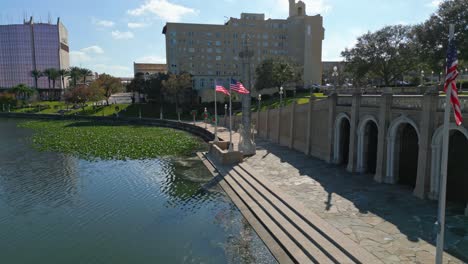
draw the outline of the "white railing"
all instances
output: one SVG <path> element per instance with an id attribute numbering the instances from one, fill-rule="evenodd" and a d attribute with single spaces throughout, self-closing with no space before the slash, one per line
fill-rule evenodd
<path id="1" fill-rule="evenodd" d="M 423 97 L 421 96 L 400 96 L 396 95 L 393 97 L 392 108 L 409 109 L 421 109 L 422 107 L 422 103 Z"/>
<path id="2" fill-rule="evenodd" d="M 362 96 L 361 102 L 361 106 L 366 107 L 378 107 L 379 105 L 380 100 L 381 96 Z"/>
<path id="3" fill-rule="evenodd" d="M 342 106 L 351 106 L 352 104 L 352 96 L 340 95 L 337 99 L 337 105 Z"/>
<path id="4" fill-rule="evenodd" d="M 468 98 L 466 97 L 459 97 L 460 103 L 460 107 L 463 113 L 464 112 L 468 112 Z M 440 96 L 438 99 L 437 111 L 444 111 L 445 109 L 445 103 L 446 99 L 445 96 Z"/>

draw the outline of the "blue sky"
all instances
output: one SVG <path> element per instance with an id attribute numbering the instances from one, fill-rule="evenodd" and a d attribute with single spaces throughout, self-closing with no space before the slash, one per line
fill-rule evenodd
<path id="1" fill-rule="evenodd" d="M 47 21 L 50 16 L 54 22 L 59 15 L 69 32 L 69 37 L 72 65 L 86 67 L 98 72 L 105 72 L 120 77 L 133 76 L 133 62 L 165 62 L 165 40 L 161 32 L 165 22 L 211 23 L 220 24 L 228 17 L 239 17 L 241 12 L 265 13 L 268 18 L 286 18 L 288 14 L 288 0 L 82 0 L 78 1 L 60 0 L 0 0 L 0 24 L 21 23 L 24 16 L 34 16 L 36 20 Z M 339 60 L 341 51 L 346 47 L 351 47 L 358 36 L 368 31 L 372 31 L 386 25 L 401 24 L 416 24 L 425 20 L 435 11 L 440 0 L 305 0 L 308 15 L 320 13 L 324 17 L 325 39 L 323 46 L 323 60 Z"/>

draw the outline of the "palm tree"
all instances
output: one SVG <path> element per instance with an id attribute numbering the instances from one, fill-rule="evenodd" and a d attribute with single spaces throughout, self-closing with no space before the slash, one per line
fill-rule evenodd
<path id="1" fill-rule="evenodd" d="M 51 87 L 51 76 L 53 69 L 49 68 L 50 69 L 46 69 L 43 71 L 43 75 L 47 77 L 48 79 L 48 86 L 49 90 Z"/>
<path id="2" fill-rule="evenodd" d="M 31 72 L 31 76 L 34 78 L 35 82 L 35 89 L 38 89 L 38 80 L 41 76 L 42 78 L 42 72 L 36 69 L 32 71 Z"/>
<path id="3" fill-rule="evenodd" d="M 66 75 L 67 77 L 70 73 L 69 70 L 65 69 L 61 69 L 58 71 L 60 78 L 61 76 L 61 85 L 62 89 L 65 89 L 65 85 L 64 80 Z"/>
<path id="4" fill-rule="evenodd" d="M 83 78 L 83 84 L 86 84 L 86 77 L 94 73 L 90 70 L 86 68 L 81 68 L 80 71 L 80 73 Z"/>
<path id="5" fill-rule="evenodd" d="M 24 101 L 32 95 L 34 94 L 34 90 L 30 88 L 24 84 L 19 84 L 12 88 L 11 90 L 15 95 L 17 99 L 20 99 Z"/>
<path id="6" fill-rule="evenodd" d="M 77 81 L 81 76 L 81 69 L 78 67 L 71 67 L 69 70 L 69 75 L 72 80 L 73 86 L 75 86 L 77 85 Z"/>

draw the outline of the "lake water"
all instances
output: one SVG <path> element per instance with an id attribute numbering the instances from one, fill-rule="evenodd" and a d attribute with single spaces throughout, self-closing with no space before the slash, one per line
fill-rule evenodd
<path id="1" fill-rule="evenodd" d="M 219 188 L 205 190 L 200 187 L 211 179 L 211 175 L 197 158 L 132 161 L 107 161 L 89 162 L 69 155 L 37 152 L 31 146 L 31 130 L 16 127 L 16 120 L 0 120 L 0 263 L 211 263 L 271 263 L 276 261 L 236 208 Z"/>

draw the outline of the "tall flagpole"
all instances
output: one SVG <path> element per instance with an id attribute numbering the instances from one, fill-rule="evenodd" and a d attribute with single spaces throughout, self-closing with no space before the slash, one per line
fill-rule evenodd
<path id="1" fill-rule="evenodd" d="M 215 79 L 214 97 L 215 111 L 215 121 L 214 138 L 214 142 L 218 142 L 217 129 L 218 125 L 217 108 L 217 95 L 216 86 L 217 84 Z"/>
<path id="2" fill-rule="evenodd" d="M 229 81 L 229 117 L 229 146 L 228 151 L 231 152 L 233 151 L 232 134 L 232 92 L 230 82 L 231 84 L 232 78 L 232 76 Z"/>
<path id="3" fill-rule="evenodd" d="M 442 162 L 441 167 L 441 173 L 439 193 L 439 198 L 438 225 L 437 243 L 436 254 L 436 264 L 442 264 L 444 244 L 445 222 L 446 196 L 447 173 L 448 161 L 449 140 L 450 120 L 451 104 L 450 100 L 451 98 L 452 86 L 451 85 L 446 89 L 445 111 L 444 115 L 443 138 Z M 449 38 L 451 42 L 454 37 L 454 24 L 450 24 L 449 33 Z M 447 75 L 447 68 L 446 73 Z"/>

